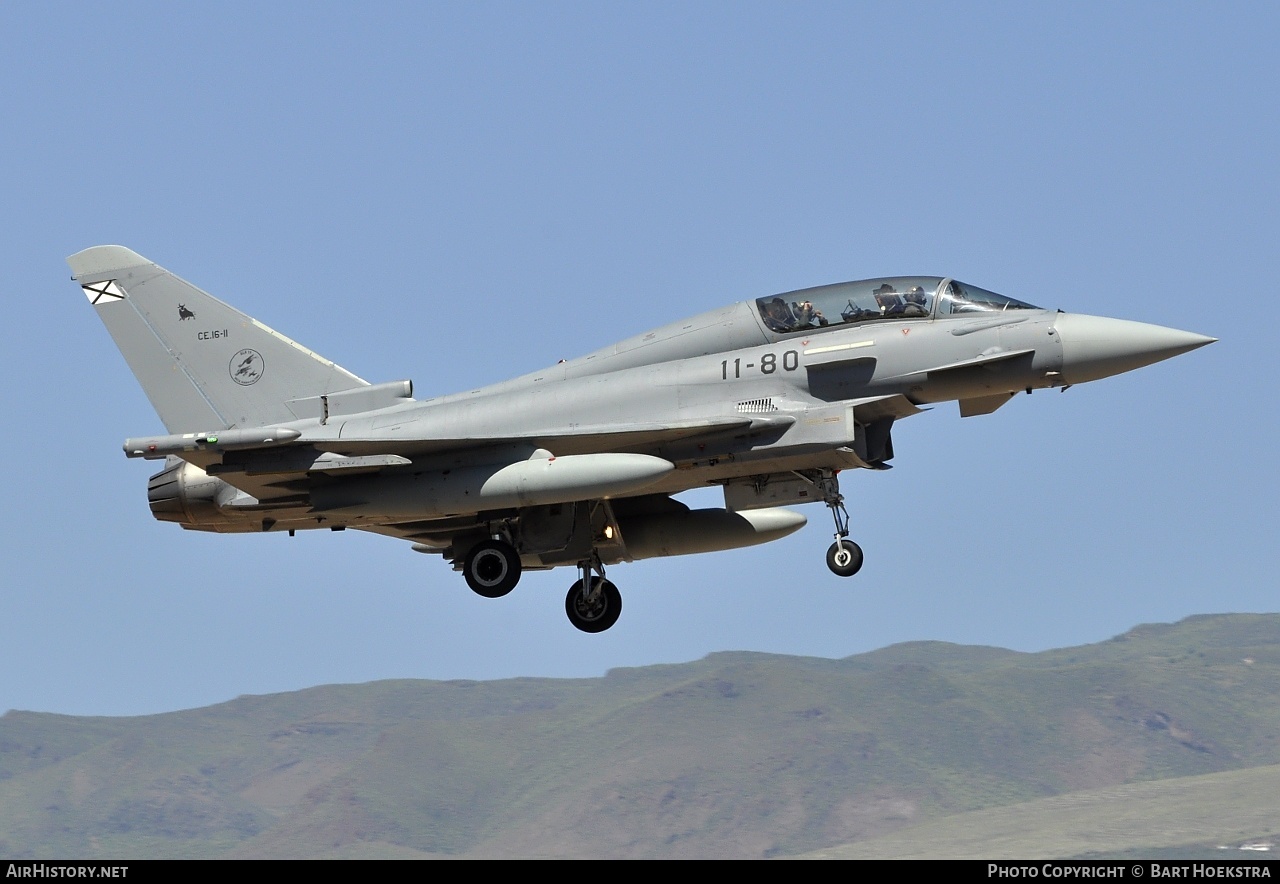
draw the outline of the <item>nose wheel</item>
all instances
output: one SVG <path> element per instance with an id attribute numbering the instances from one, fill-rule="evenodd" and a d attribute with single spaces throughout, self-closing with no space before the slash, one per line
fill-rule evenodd
<path id="1" fill-rule="evenodd" d="M 861 569 L 864 558 L 862 549 L 858 544 L 846 538 L 839 538 L 829 548 L 826 555 L 827 567 L 835 574 L 842 577 L 851 577 Z"/>
<path id="2" fill-rule="evenodd" d="M 841 493 L 837 476 L 833 473 L 820 478 L 819 486 L 823 494 L 824 503 L 831 510 L 835 526 L 834 541 L 827 551 L 826 562 L 829 569 L 838 576 L 850 577 L 858 573 L 864 563 L 864 556 L 861 547 L 853 541 L 848 539 L 849 529 L 849 516 Z"/>

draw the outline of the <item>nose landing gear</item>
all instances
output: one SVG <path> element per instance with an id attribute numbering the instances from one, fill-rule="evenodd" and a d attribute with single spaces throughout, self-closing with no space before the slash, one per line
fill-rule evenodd
<path id="1" fill-rule="evenodd" d="M 843 577 L 851 577 L 861 569 L 864 560 L 863 551 L 857 543 L 848 539 L 849 529 L 849 516 L 839 489 L 838 477 L 833 473 L 823 475 L 818 484 L 823 496 L 824 503 L 831 511 L 835 526 L 834 541 L 826 553 L 827 566 L 835 575 Z"/>
<path id="2" fill-rule="evenodd" d="M 843 577 L 851 577 L 861 569 L 864 558 L 862 548 L 856 543 L 844 537 L 835 541 L 829 548 L 826 555 L 826 561 L 829 568 L 834 574 Z"/>

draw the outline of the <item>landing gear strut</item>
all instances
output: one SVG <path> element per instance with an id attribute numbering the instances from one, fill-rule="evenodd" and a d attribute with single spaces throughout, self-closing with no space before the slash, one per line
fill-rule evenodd
<path id="1" fill-rule="evenodd" d="M 861 569 L 864 560 L 863 551 L 858 544 L 848 539 L 849 529 L 849 516 L 839 489 L 839 482 L 836 474 L 832 473 L 822 477 L 818 483 L 826 506 L 831 510 L 835 526 L 834 541 L 826 555 L 826 561 L 829 568 L 834 574 L 843 577 L 853 576 Z"/>
<path id="2" fill-rule="evenodd" d="M 570 587 L 566 600 L 566 613 L 572 625 L 583 632 L 598 633 L 609 629 L 619 618 L 622 606 L 621 594 L 613 583 L 605 579 L 603 566 L 598 557 L 593 554 L 593 558 L 580 562 L 578 567 L 582 577 Z M 598 572 L 598 577 L 592 574 L 593 569 Z"/>
<path id="3" fill-rule="evenodd" d="M 479 543 L 468 552 L 463 565 L 463 573 L 468 586 L 476 593 L 487 598 L 499 598 L 514 590 L 521 576 L 521 562 L 518 552 L 510 543 L 501 539 L 491 539 Z"/>

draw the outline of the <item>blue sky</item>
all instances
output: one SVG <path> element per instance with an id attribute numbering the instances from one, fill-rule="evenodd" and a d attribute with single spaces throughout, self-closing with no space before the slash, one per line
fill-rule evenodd
<path id="1" fill-rule="evenodd" d="M 7 260 L 1 465 L 9 502 L 0 513 L 0 707 L 115 716 L 198 706 L 245 694 L 393 677 L 596 676 L 613 667 L 687 661 L 721 649 L 839 657 L 903 641 L 932 639 L 1034 650 L 1099 641 L 1138 624 L 1213 612 L 1277 610 L 1277 420 L 1267 394 L 1280 373 L 1274 340 L 1276 245 L 1280 238 L 1279 12 L 1273 4 L 1025 3 L 618 3 L 190 4 L 13 2 L 0 5 L 0 252 Z M 373 382 L 412 377 L 419 398 L 495 382 L 721 304 L 816 284 L 892 274 L 945 274 L 1046 307 L 1153 322 L 1220 337 L 1214 346 L 1117 378 L 1017 399 L 996 414 L 962 421 L 951 404 L 897 426 L 895 470 L 844 477 L 855 533 L 869 556 L 862 574 L 846 582 L 826 572 L 827 512 L 813 506 L 806 530 L 766 547 L 611 568 L 627 604 L 618 626 L 598 637 L 577 633 L 563 616 L 570 571 L 532 573 L 503 601 L 479 599 L 440 561 L 361 532 L 231 537 L 196 534 L 152 520 L 144 499 L 152 464 L 125 460 L 119 443 L 161 426 L 66 269 L 64 256 L 97 243 L 123 243 Z"/>

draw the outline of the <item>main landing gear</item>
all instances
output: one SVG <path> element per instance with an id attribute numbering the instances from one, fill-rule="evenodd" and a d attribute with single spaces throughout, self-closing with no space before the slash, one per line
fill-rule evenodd
<path id="1" fill-rule="evenodd" d="M 572 585 L 566 597 L 566 613 L 572 625 L 583 632 L 598 633 L 605 631 L 616 623 L 621 613 L 622 597 L 616 586 L 605 578 L 603 565 L 597 556 L 579 563 L 581 578 Z M 592 570 L 598 571 L 598 576 L 593 576 Z"/>
<path id="2" fill-rule="evenodd" d="M 586 633 L 600 633 L 613 626 L 621 615 L 622 597 L 616 586 L 605 578 L 604 567 L 594 550 L 589 558 L 578 563 L 581 576 L 570 588 L 565 601 L 566 614 L 574 627 Z M 511 592 L 519 581 L 521 574 L 521 560 L 517 549 L 507 540 L 498 537 L 482 541 L 473 547 L 464 558 L 461 569 L 468 586 L 476 593 L 487 598 L 499 598 Z"/>
<path id="3" fill-rule="evenodd" d="M 822 477 L 818 483 L 823 495 L 824 502 L 831 511 L 835 525 L 834 542 L 827 551 L 826 560 L 828 568 L 837 576 L 850 577 L 854 575 L 861 569 L 864 560 L 863 551 L 857 543 L 848 539 L 849 529 L 849 516 L 841 495 L 837 476 L 833 473 Z"/>
<path id="4" fill-rule="evenodd" d="M 463 573 L 468 586 L 476 593 L 487 598 L 499 598 L 511 592 L 519 582 L 522 567 L 519 554 L 512 544 L 502 539 L 492 539 L 480 542 L 468 552 L 463 564 Z"/>

